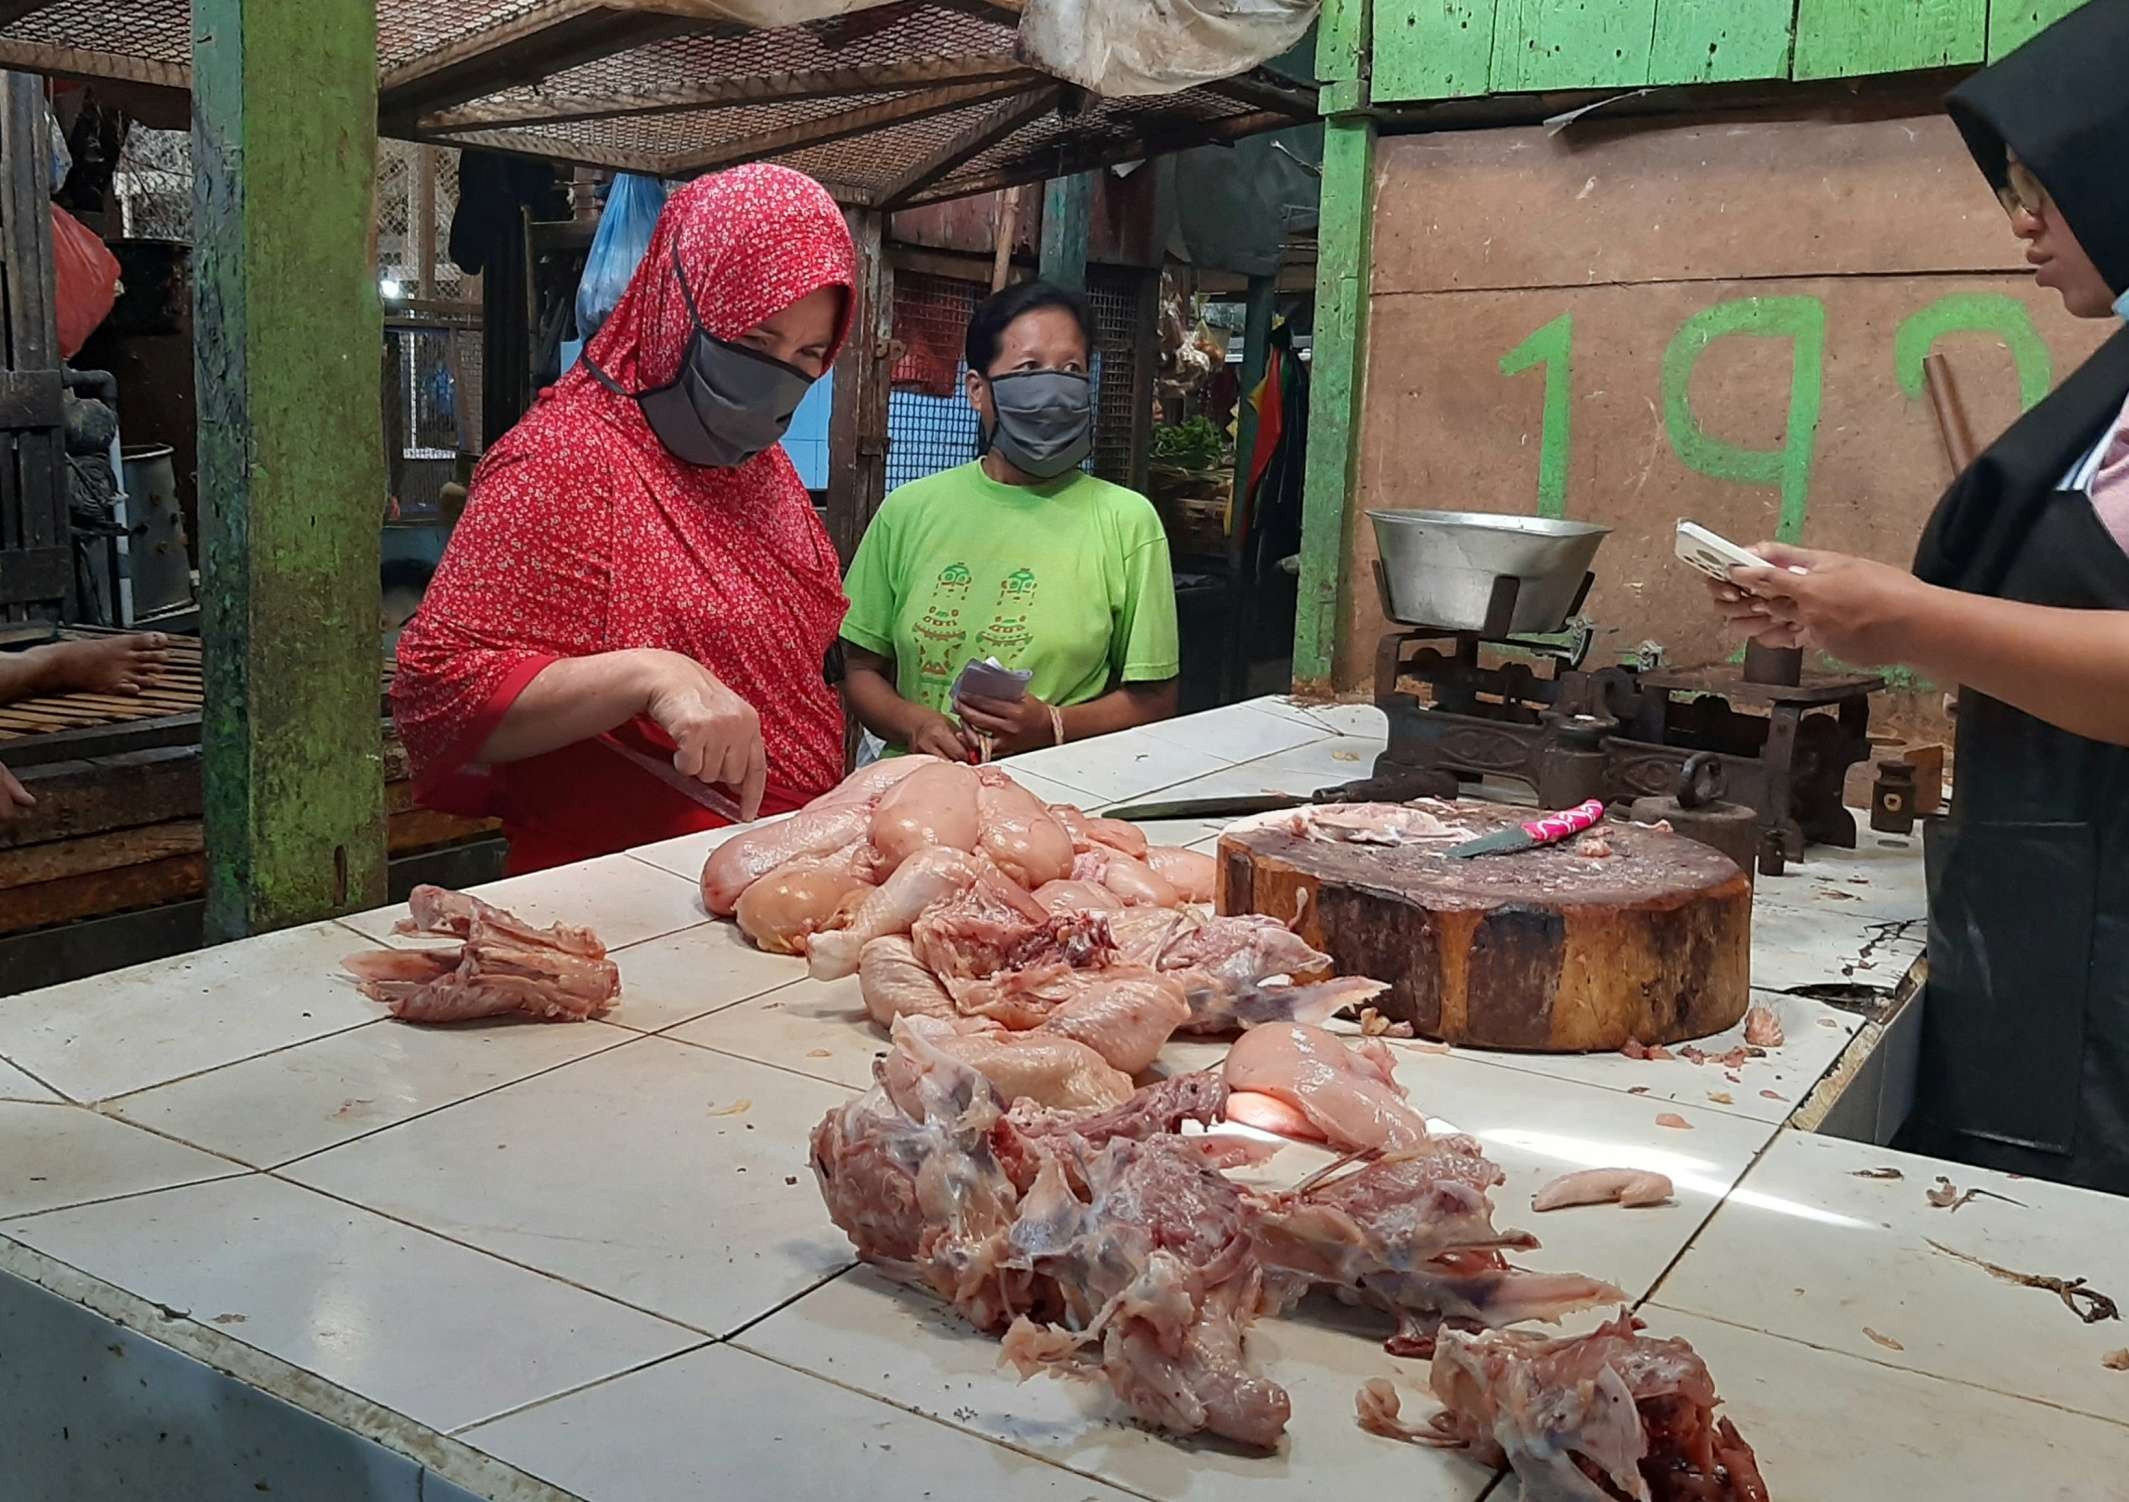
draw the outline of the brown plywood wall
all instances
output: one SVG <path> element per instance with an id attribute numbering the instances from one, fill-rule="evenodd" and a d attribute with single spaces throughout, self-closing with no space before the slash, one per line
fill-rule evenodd
<path id="1" fill-rule="evenodd" d="M 2022 250 L 1951 126 L 1940 117 L 1814 114 L 1570 128 L 1557 135 L 1521 128 L 1385 138 L 1378 147 L 1373 278 L 1356 505 L 1555 513 L 1611 525 L 1586 611 L 1600 626 L 1593 662 L 1658 641 L 1673 664 L 1725 656 L 1695 576 L 1671 559 L 1674 522 L 1689 517 L 1745 544 L 1771 536 L 1903 562 L 1949 473 L 1918 377 L 1921 353 L 1946 355 L 1975 434 L 1986 442 L 2094 349 L 2114 323 L 2073 320 L 2022 271 Z M 1383 622 L 1371 583 L 1373 532 L 1362 515 L 1354 525 L 1353 602 L 1336 669 L 1340 688 L 1364 689 Z M 1917 684 L 1895 719 L 1926 725 L 1939 696 Z"/>

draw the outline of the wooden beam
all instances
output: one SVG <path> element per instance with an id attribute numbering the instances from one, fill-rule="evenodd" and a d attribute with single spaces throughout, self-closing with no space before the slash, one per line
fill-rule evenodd
<path id="1" fill-rule="evenodd" d="M 846 568 L 863 533 L 885 497 L 888 399 L 893 362 L 893 265 L 884 251 L 885 213 L 872 209 L 855 209 L 846 215 L 858 253 L 859 278 L 850 334 L 835 366 L 829 431 L 831 463 L 827 489 L 827 517 L 831 538 Z"/>
<path id="2" fill-rule="evenodd" d="M 1276 276 L 1251 274 L 1247 280 L 1243 357 L 1237 406 L 1235 461 L 1232 470 L 1228 534 L 1229 612 L 1221 675 L 1222 702 L 1237 702 L 1246 697 L 1249 656 L 1249 609 L 1253 582 L 1246 571 L 1247 539 L 1255 533 L 1255 519 L 1250 512 L 1249 482 L 1260 414 L 1249 398 L 1265 375 L 1276 306 Z"/>
<path id="3" fill-rule="evenodd" d="M 207 852 L 207 934 L 211 943 L 382 903 L 386 888 L 376 625 L 380 511 L 384 496 L 376 373 L 383 332 L 374 270 L 365 251 L 374 219 L 376 16 L 373 0 L 194 0 L 194 279 L 203 573 L 203 819 Z"/>
<path id="4" fill-rule="evenodd" d="M 57 398 L 62 360 L 57 334 L 46 99 L 43 80 L 23 72 L 0 73 L 0 321 L 0 366 L 11 367 L 26 424 L 0 445 L 0 620 L 76 617 L 75 570 L 70 566 L 64 435 L 57 424 L 39 422 Z"/>
<path id="5" fill-rule="evenodd" d="M 1054 83 L 1035 87 L 1023 97 L 1008 100 L 982 119 L 974 123 L 930 159 L 915 164 L 910 171 L 881 191 L 880 203 L 890 207 L 953 172 L 1007 136 L 1054 107 L 1061 96 L 1062 88 Z"/>
<path id="6" fill-rule="evenodd" d="M 1167 129 L 1159 129 L 1121 140 L 1111 138 L 1046 150 L 973 177 L 956 179 L 951 175 L 913 194 L 898 208 L 909 208 L 1083 172 L 1121 162 L 1136 161 L 1205 144 L 1215 144 L 1264 131 L 1289 127 L 1295 122 L 1282 112 L 1253 112 L 1209 122 L 1194 121 Z"/>
<path id="7" fill-rule="evenodd" d="M 1262 68 L 1251 73 L 1226 79 L 1210 81 L 1199 86 L 1210 92 L 1260 110 L 1283 111 L 1299 122 L 1308 122 L 1317 119 L 1317 90 L 1273 80 Z"/>
<path id="8" fill-rule="evenodd" d="M 1089 175 L 1080 173 L 1050 180 L 1045 186 L 1038 263 L 1040 279 L 1055 285 L 1082 290 L 1086 287 L 1086 270 L 1090 239 L 1093 183 Z"/>
<path id="9" fill-rule="evenodd" d="M 378 86 L 377 113 L 392 133 L 402 133 L 421 115 L 467 102 L 509 86 L 529 83 L 585 62 L 609 56 L 656 39 L 705 29 L 703 20 L 655 14 L 593 0 L 550 0 L 506 23 L 448 43 L 390 71 Z"/>
<path id="10" fill-rule="evenodd" d="M 787 151 L 831 143 L 891 126 L 1018 94 L 1026 86 L 1018 81 L 994 81 L 939 88 L 832 114 L 773 131 L 724 142 L 703 151 L 678 156 L 667 170 L 676 175 L 708 171 L 742 162 L 766 159 Z"/>
<path id="11" fill-rule="evenodd" d="M 885 92 L 955 83 L 1018 79 L 1035 82 L 1045 77 L 1005 54 L 945 58 L 918 58 L 867 66 L 787 71 L 718 79 L 685 89 L 644 91 L 621 94 L 551 94 L 528 100 L 484 100 L 423 116 L 418 125 L 423 133 L 444 134 L 472 130 L 554 124 L 589 119 L 620 119 L 745 105 Z"/>
<path id="12" fill-rule="evenodd" d="M 545 135 L 535 130 L 515 131 L 490 130 L 435 137 L 432 143 L 453 148 L 478 148 L 550 163 L 567 162 L 657 176 L 672 170 L 667 156 L 597 144 L 572 141 L 562 137 Z M 429 137 L 410 134 L 402 139 L 425 140 Z"/>
<path id="13" fill-rule="evenodd" d="M 1319 217 L 1316 309 L 1311 366 L 1308 449 L 1304 472 L 1303 527 L 1293 667 L 1296 692 L 1329 694 L 1350 601 L 1351 494 L 1357 475 L 1367 351 L 1375 124 L 1365 116 L 1327 120 Z"/>

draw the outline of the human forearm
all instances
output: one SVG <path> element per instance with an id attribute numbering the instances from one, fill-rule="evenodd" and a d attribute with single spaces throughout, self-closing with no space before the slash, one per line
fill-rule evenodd
<path id="1" fill-rule="evenodd" d="M 1124 730 L 1174 717 L 1178 703 L 1178 680 L 1169 679 L 1158 682 L 1124 684 L 1090 701 L 1062 709 L 1066 741 L 1075 741 Z"/>
<path id="2" fill-rule="evenodd" d="M 845 688 L 851 705 L 865 729 L 892 745 L 905 746 L 909 743 L 920 707 L 902 698 L 882 671 L 876 667 L 852 662 L 846 668 Z"/>
<path id="3" fill-rule="evenodd" d="M 557 660 L 540 671 L 517 696 L 477 753 L 477 760 L 490 763 L 512 762 L 537 756 L 605 733 L 644 712 L 651 693 L 650 652 L 627 650 Z"/>
<path id="4" fill-rule="evenodd" d="M 1969 687 L 2070 732 L 2109 743 L 2129 745 L 2129 611 L 2061 609 L 1972 595 L 1941 588 L 1928 588 L 1914 597 L 1903 658 L 1916 668 L 1946 683 Z"/>

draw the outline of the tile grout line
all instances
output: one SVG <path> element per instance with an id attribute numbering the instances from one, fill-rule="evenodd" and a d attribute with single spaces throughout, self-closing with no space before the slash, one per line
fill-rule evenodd
<path id="1" fill-rule="evenodd" d="M 712 1054 L 718 1057 L 768 1068 L 811 1082 L 830 1085 L 854 1095 L 860 1095 L 869 1087 L 853 1086 L 844 1081 L 810 1073 L 790 1066 L 756 1058 L 712 1045 L 678 1037 L 667 1037 L 666 1041 Z"/>
<path id="2" fill-rule="evenodd" d="M 701 1337 L 708 1343 L 721 1339 L 715 1333 L 673 1315 L 658 1312 L 551 1272 L 386 1210 L 353 1199 L 331 1190 L 280 1175 L 277 1171 L 261 1170 L 257 1175 L 328 1200 L 454 1246 L 625 1309 L 667 1326 Z"/>
<path id="3" fill-rule="evenodd" d="M 1028 1447 L 907 1404 L 769 1354 L 735 1340 L 730 1342 L 733 1348 L 797 1374 L 842 1390 L 861 1398 L 1022 1457 L 1038 1464 L 1148 1502 L 1160 1502 L 1153 1495 L 1094 1472 L 1081 1469 Z"/>
<path id="4" fill-rule="evenodd" d="M 1705 1111 L 1732 1119 L 1780 1129 L 1786 1127 L 1795 1114 L 1795 1110 L 1834 1066 L 1830 1063 L 1790 1105 L 1792 1109 L 1776 1120 L 1751 1115 L 1732 1106 L 1726 1107 L 1714 1102 L 1675 1101 L 1654 1095 L 1653 1090 L 1639 1094 L 1625 1087 L 1609 1085 L 1594 1081 L 1573 1079 L 1515 1064 L 1503 1063 L 1465 1051 L 1453 1049 L 1447 1056 L 1568 1086 L 1586 1086 L 1619 1094 L 1633 1095 L 1635 1099 L 1647 1100 Z M 1417 1054 L 1424 1057 L 1430 1051 L 1418 1050 Z M 1851 1044 L 1856 1035 L 1850 1034 Z M 1834 1063 L 1842 1056 L 1837 1053 Z"/>
<path id="5" fill-rule="evenodd" d="M 2015 1392 L 1917 1367 L 1902 1365 L 1865 1354 L 1834 1347 L 1696 1309 L 1663 1303 L 1652 1294 L 1644 1303 L 1662 1311 L 1705 1320 L 1732 1329 L 1763 1336 L 1839 1359 L 1843 1359 L 1964 1390 L 1978 1392 L 2129 1430 L 2129 1421 L 2032 1395 Z"/>
<path id="6" fill-rule="evenodd" d="M 439 1432 L 467 1443 L 475 1443 L 467 1438 L 470 1432 L 481 1427 L 513 1418 L 553 1402 L 560 1401 L 723 1344 L 717 1337 L 711 1336 L 691 1346 L 639 1362 L 634 1365 L 571 1385 Z"/>

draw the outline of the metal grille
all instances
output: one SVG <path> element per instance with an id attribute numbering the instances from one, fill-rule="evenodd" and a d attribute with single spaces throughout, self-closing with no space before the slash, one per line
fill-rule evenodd
<path id="1" fill-rule="evenodd" d="M 189 68 L 191 45 L 189 3 L 123 4 L 113 0 L 52 0 L 3 28 L 7 39 L 41 47 L 80 50 L 170 67 Z"/>
<path id="2" fill-rule="evenodd" d="M 189 133 L 181 131 L 155 130 L 135 125 L 128 131 L 121 149 L 112 187 L 121 211 L 122 234 L 127 237 L 190 241 L 191 182 L 193 176 Z"/>
<path id="3" fill-rule="evenodd" d="M 1138 320 L 1139 274 L 1090 268 L 1087 293 L 1095 318 L 1095 443 L 1091 466 L 1095 474 L 1120 484 L 1129 484 L 1133 477 L 1133 418 L 1138 399 L 1133 337 Z"/>
<path id="4" fill-rule="evenodd" d="M 380 64 L 386 69 L 406 65 L 455 42 L 520 21 L 543 10 L 559 12 L 565 8 L 551 0 L 380 0 L 378 7 L 378 37 Z"/>
<path id="5" fill-rule="evenodd" d="M 955 357 L 952 391 L 941 396 L 931 381 L 927 390 L 912 389 L 914 353 L 895 368 L 888 406 L 889 445 L 886 460 L 886 483 L 888 490 L 976 458 L 981 444 L 980 422 L 962 392 L 967 365 Z M 969 318 L 987 288 L 985 284 L 899 270 L 894 279 L 893 338 L 907 350 L 960 350 Z"/>

